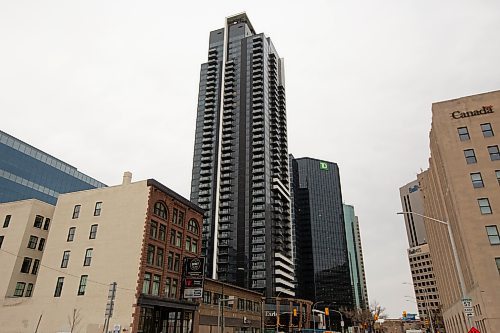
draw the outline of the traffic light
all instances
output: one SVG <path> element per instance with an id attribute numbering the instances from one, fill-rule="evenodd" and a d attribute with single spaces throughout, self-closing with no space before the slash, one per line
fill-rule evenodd
<path id="1" fill-rule="evenodd" d="M 297 317 L 297 309 L 295 308 L 293 308 L 293 316 L 296 317 Z"/>
<path id="2" fill-rule="evenodd" d="M 404 319 L 405 318 L 407 317 L 407 312 L 405 311 L 404 310 L 402 314 Z"/>
<path id="3" fill-rule="evenodd" d="M 425 319 L 425 326 L 428 327 L 429 325 L 429 319 Z"/>
<path id="4" fill-rule="evenodd" d="M 329 308 L 327 307 L 325 307 L 325 315 L 328 316 L 329 316 Z"/>
<path id="5" fill-rule="evenodd" d="M 374 320 L 377 321 L 379 317 L 378 314 L 375 314 L 374 316 Z"/>

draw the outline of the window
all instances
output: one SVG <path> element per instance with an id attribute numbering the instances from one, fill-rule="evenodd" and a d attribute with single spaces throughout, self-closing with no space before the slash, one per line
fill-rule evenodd
<path id="1" fill-rule="evenodd" d="M 175 245 L 176 233 L 177 232 L 173 229 L 171 230 L 170 239 L 170 243 L 171 245 Z"/>
<path id="2" fill-rule="evenodd" d="M 214 305 L 218 305 L 219 303 L 219 299 L 221 298 L 221 294 L 217 293 L 214 293 L 213 296 L 213 303 Z"/>
<path id="3" fill-rule="evenodd" d="M 38 248 L 39 251 L 43 251 L 45 243 L 45 239 L 43 238 L 41 238 L 40 241 Z"/>
<path id="4" fill-rule="evenodd" d="M 495 258 L 496 263 L 499 274 L 500 274 L 500 258 Z"/>
<path id="5" fill-rule="evenodd" d="M 464 150 L 464 153 L 467 164 L 473 164 L 477 162 L 475 155 L 475 153 L 473 149 L 466 149 L 468 150 Z"/>
<path id="6" fill-rule="evenodd" d="M 490 137 L 494 136 L 494 135 L 491 124 L 489 123 L 485 123 L 480 125 L 481 127 L 482 132 L 484 137 Z"/>
<path id="7" fill-rule="evenodd" d="M 150 221 L 150 237 L 154 239 L 158 238 L 157 237 L 157 232 L 158 226 L 157 222 L 153 221 Z"/>
<path id="8" fill-rule="evenodd" d="M 171 278 L 166 278 L 166 281 L 164 291 L 164 295 L 165 297 L 169 297 L 170 293 L 171 283 Z"/>
<path id="9" fill-rule="evenodd" d="M 147 264 L 152 265 L 153 265 L 154 260 L 155 246 L 151 245 L 148 245 L 147 256 Z"/>
<path id="10" fill-rule="evenodd" d="M 96 202 L 94 212 L 94 216 L 99 216 L 101 215 L 102 203 L 103 202 Z"/>
<path id="11" fill-rule="evenodd" d="M 64 282 L 64 277 L 58 277 L 54 294 L 54 297 L 60 297 L 61 295 Z"/>
<path id="12" fill-rule="evenodd" d="M 96 237 L 98 225 L 96 224 L 92 225 L 91 226 L 90 232 L 89 236 L 89 239 L 95 239 Z"/>
<path id="13" fill-rule="evenodd" d="M 241 311 L 245 310 L 245 300 L 243 299 L 238 299 L 237 308 L 239 310 L 243 310 Z"/>
<path id="14" fill-rule="evenodd" d="M 33 227 L 37 228 L 41 228 L 43 223 L 44 217 L 39 215 L 36 215 Z"/>
<path id="15" fill-rule="evenodd" d="M 150 292 L 151 274 L 146 272 L 144 275 L 143 286 L 142 293 L 145 294 L 149 294 Z"/>
<path id="16" fill-rule="evenodd" d="M 61 268 L 67 268 L 67 266 L 69 261 L 70 255 L 70 251 L 68 250 L 66 251 L 64 251 L 61 263 Z"/>
<path id="17" fill-rule="evenodd" d="M 82 275 L 81 277 L 79 286 L 77 294 L 78 296 L 86 294 L 85 293 L 85 292 L 87 281 L 88 275 Z"/>
<path id="18" fill-rule="evenodd" d="M 169 270 L 173 270 L 173 260 L 174 254 L 173 252 L 169 252 L 168 255 L 167 263 L 167 267 Z"/>
<path id="19" fill-rule="evenodd" d="M 14 293 L 14 296 L 18 297 L 22 297 L 24 293 L 25 285 L 27 285 L 23 282 L 18 282 L 17 281 L 16 286 Z"/>
<path id="20" fill-rule="evenodd" d="M 3 228 L 7 228 L 9 225 L 11 219 L 11 215 L 6 215 L 5 220 L 4 218 Z"/>
<path id="21" fill-rule="evenodd" d="M 29 273 L 31 267 L 32 259 L 28 257 L 24 257 L 23 263 L 20 271 L 22 272 L 20 273 Z"/>
<path id="22" fill-rule="evenodd" d="M 159 294 L 160 286 L 161 276 L 157 275 L 154 275 L 153 278 L 152 290 L 151 291 L 152 295 L 154 295 L 158 296 Z"/>
<path id="23" fill-rule="evenodd" d="M 497 181 L 499 184 L 500 186 L 500 170 L 496 170 L 495 173 L 497 180 Z"/>
<path id="24" fill-rule="evenodd" d="M 185 245 L 185 250 L 187 251 L 191 251 L 191 237 L 187 236 L 186 238 Z"/>
<path id="25" fill-rule="evenodd" d="M 180 248 L 182 245 L 182 234 L 181 232 L 177 232 L 176 244 L 175 245 Z"/>
<path id="26" fill-rule="evenodd" d="M 36 248 L 38 241 L 38 237 L 31 235 L 29 240 L 28 247 L 28 248 L 32 249 L 36 249 Z"/>
<path id="27" fill-rule="evenodd" d="M 73 219 L 77 219 L 79 216 L 81 205 L 75 205 L 72 217 Z"/>
<path id="28" fill-rule="evenodd" d="M 43 230 L 48 230 L 50 225 L 51 220 L 50 218 L 46 218 L 44 223 Z"/>
<path id="29" fill-rule="evenodd" d="M 173 224 L 177 224 L 178 210 L 175 208 L 173 208 L 173 212 L 172 219 Z"/>
<path id="30" fill-rule="evenodd" d="M 84 266 L 90 266 L 92 257 L 92 253 L 93 249 L 91 248 L 90 248 L 86 250 L 84 261 Z"/>
<path id="31" fill-rule="evenodd" d="M 32 295 L 33 288 L 33 284 L 32 283 L 28 283 L 25 295 L 25 297 L 31 297 Z"/>
<path id="32" fill-rule="evenodd" d="M 161 248 L 157 248 L 156 265 L 156 266 L 161 267 L 163 267 L 164 255 L 164 250 Z"/>
<path id="33" fill-rule="evenodd" d="M 180 256 L 179 254 L 175 254 L 174 257 L 174 271 L 178 272 L 179 270 L 180 260 Z"/>
<path id="34" fill-rule="evenodd" d="M 247 300 L 246 303 L 246 310 L 248 311 L 252 311 L 253 302 L 251 300 Z"/>
<path id="35" fill-rule="evenodd" d="M 460 141 L 465 141 L 470 140 L 469 132 L 468 131 L 467 127 L 461 127 L 457 128 Z"/>
<path id="36" fill-rule="evenodd" d="M 33 268 L 32 269 L 31 274 L 36 275 L 38 271 L 39 267 L 40 261 L 39 259 L 35 259 L 33 264 Z"/>
<path id="37" fill-rule="evenodd" d="M 178 225 L 183 226 L 184 226 L 184 213 L 180 211 L 179 210 L 178 221 Z"/>
<path id="38" fill-rule="evenodd" d="M 70 227 L 68 233 L 67 237 L 67 241 L 69 242 L 74 240 L 75 230 L 76 232 L 76 227 Z"/>
<path id="39" fill-rule="evenodd" d="M 171 290 L 171 295 L 170 293 L 171 298 L 176 298 L 177 290 L 178 281 L 177 279 L 173 279 L 172 281 Z"/>
<path id="40" fill-rule="evenodd" d="M 486 229 L 490 244 L 493 245 L 499 245 L 500 243 L 500 238 L 497 226 L 495 225 L 491 225 L 493 226 L 486 226 Z"/>
<path id="41" fill-rule="evenodd" d="M 159 228 L 159 232 L 158 236 L 159 240 L 164 241 L 166 240 L 166 225 L 160 223 Z"/>
<path id="42" fill-rule="evenodd" d="M 1 237 L 0 235 L 0 249 L 1 249 L 3 242 L 4 238 L 3 234 Z"/>
<path id="43" fill-rule="evenodd" d="M 490 157 L 491 161 L 500 160 L 500 151 L 498 145 L 493 145 L 495 146 L 488 146 L 488 150 Z"/>
<path id="44" fill-rule="evenodd" d="M 487 198 L 479 198 L 481 199 L 477 199 L 480 208 L 481 214 L 492 214 L 491 205 L 490 207 L 489 199 Z"/>
<path id="45" fill-rule="evenodd" d="M 167 209 L 165 205 L 161 202 L 156 202 L 154 206 L 154 214 L 158 216 L 163 219 L 167 220 Z"/>
<path id="46" fill-rule="evenodd" d="M 203 303 L 207 304 L 211 304 L 211 292 L 209 291 L 203 291 Z"/>
<path id="47" fill-rule="evenodd" d="M 476 188 L 480 188 L 484 187 L 484 184 L 482 178 L 481 173 L 471 173 L 470 175 L 473 187 Z"/>
<path id="48" fill-rule="evenodd" d="M 198 235 L 199 233 L 199 227 L 197 221 L 193 219 L 191 219 L 188 223 L 188 231 Z"/>

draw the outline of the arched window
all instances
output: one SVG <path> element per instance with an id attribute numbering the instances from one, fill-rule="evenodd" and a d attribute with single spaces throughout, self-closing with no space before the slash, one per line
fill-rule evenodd
<path id="1" fill-rule="evenodd" d="M 167 218 L 167 209 L 165 205 L 161 202 L 159 201 L 155 203 L 154 208 L 154 214 L 166 220 Z"/>
<path id="2" fill-rule="evenodd" d="M 194 219 L 190 219 L 188 225 L 188 231 L 198 235 L 199 233 L 199 227 L 198 222 Z"/>

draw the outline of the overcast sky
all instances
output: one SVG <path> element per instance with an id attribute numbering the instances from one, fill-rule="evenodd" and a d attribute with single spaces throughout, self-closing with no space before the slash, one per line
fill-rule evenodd
<path id="1" fill-rule="evenodd" d="M 281 57 L 285 58 L 289 151 L 297 157 L 311 157 L 337 162 L 340 168 L 344 202 L 355 206 L 361 225 L 369 298 L 383 304 L 391 317 L 401 316 L 401 311 L 415 312 L 415 304 L 405 301 L 405 295 L 413 295 L 412 287 L 401 283 L 412 281 L 406 255 L 407 242 L 403 218 L 394 214 L 401 209 L 398 188 L 416 178 L 416 173 L 428 166 L 428 135 L 431 119 L 431 104 L 435 102 L 500 89 L 500 1 L 405 0 L 365 1 L 128 1 L 0 1 L 0 129 L 75 166 L 81 171 L 109 185 L 120 184 L 123 171 L 130 170 L 135 180 L 154 178 L 189 198 L 200 64 L 207 59 L 209 31 L 223 27 L 225 16 L 246 11 L 256 31 L 271 37 Z"/>

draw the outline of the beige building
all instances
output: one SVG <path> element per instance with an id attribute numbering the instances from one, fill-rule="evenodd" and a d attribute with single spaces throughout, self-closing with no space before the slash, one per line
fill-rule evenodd
<path id="1" fill-rule="evenodd" d="M 433 267 L 432 259 L 428 244 L 425 244 L 413 247 L 408 249 L 408 255 L 412 276 L 413 283 L 416 297 L 419 315 L 422 320 L 428 320 L 432 322 L 434 328 L 438 329 L 443 327 L 440 301 Z"/>
<path id="2" fill-rule="evenodd" d="M 41 261 L 45 246 L 54 210 L 54 206 L 34 199 L 25 200 L 0 204 L 0 223 L 2 223 L 0 231 L 0 265 L 1 269 L 0 280 L 0 305 L 2 299 L 31 297 L 35 288 Z"/>
<path id="3" fill-rule="evenodd" d="M 443 306 L 443 315 L 447 333 L 465 333 L 473 325 L 483 333 L 493 333 L 500 332 L 500 222 L 498 214 L 500 214 L 500 153 L 499 149 L 500 121 L 500 91 L 487 93 L 436 103 L 432 107 L 432 126 L 430 134 L 430 150 L 429 169 L 418 176 L 424 198 L 424 211 L 426 216 L 449 222 L 455 241 L 461 269 L 457 270 L 446 225 L 425 219 L 425 226 L 441 301 Z M 469 317 L 465 316 L 461 298 L 472 298 L 473 316 Z M 463 283 L 460 283 L 459 271 L 463 272 Z"/>
<path id="4" fill-rule="evenodd" d="M 38 332 L 67 332 L 102 333 L 107 325 L 110 332 L 191 332 L 193 328 L 194 313 L 198 306 L 195 302 L 181 299 L 183 258 L 198 256 L 200 251 L 202 210 L 178 194 L 152 179 L 132 183 L 130 174 L 126 172 L 122 185 L 60 195 L 55 209 L 51 228 L 33 295 L 30 299 L 17 297 L 4 299 L 0 313 L 1 332 L 34 332 L 38 326 Z M 111 283 L 116 283 L 114 301 L 111 305 L 108 296 Z"/>

